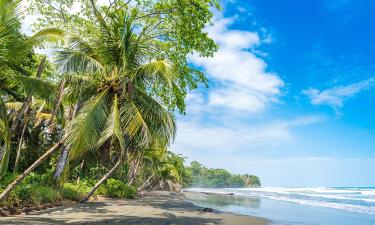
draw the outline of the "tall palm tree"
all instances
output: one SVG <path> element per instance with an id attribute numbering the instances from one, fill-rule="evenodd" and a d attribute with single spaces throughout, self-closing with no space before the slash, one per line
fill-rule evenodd
<path id="1" fill-rule="evenodd" d="M 127 153 L 132 146 L 147 146 L 154 137 L 168 144 L 174 137 L 176 129 L 172 114 L 158 101 L 157 93 L 151 91 L 159 87 L 172 89 L 174 85 L 173 65 L 170 61 L 162 59 L 154 59 L 151 54 L 155 45 L 154 40 L 143 33 L 136 33 L 136 27 L 133 23 L 135 16 L 121 9 L 116 12 L 109 21 L 103 21 L 101 16 L 96 12 L 101 28 L 95 36 L 91 37 L 89 42 L 78 36 L 71 37 L 68 48 L 58 52 L 57 56 L 60 72 L 67 75 L 67 96 L 79 98 L 83 103 L 82 109 L 67 127 L 64 145 L 68 147 L 70 160 L 82 157 L 89 151 L 98 150 L 109 147 L 112 151 L 115 164 L 101 180 L 95 185 L 93 189 L 83 200 L 84 202 L 125 160 Z M 58 163 L 60 167 L 66 163 Z"/>

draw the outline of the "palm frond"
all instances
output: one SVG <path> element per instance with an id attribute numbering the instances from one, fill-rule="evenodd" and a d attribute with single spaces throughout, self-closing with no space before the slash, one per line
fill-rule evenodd
<path id="1" fill-rule="evenodd" d="M 144 117 L 132 100 L 122 105 L 120 109 L 121 116 L 122 128 L 127 135 L 131 138 L 137 137 L 140 141 L 138 143 L 144 145 L 150 142 L 152 137 L 149 129 Z"/>
<path id="2" fill-rule="evenodd" d="M 48 101 L 52 100 L 55 97 L 54 94 L 56 90 L 56 85 L 50 82 L 45 80 L 41 80 L 36 78 L 19 75 L 11 74 L 13 73 L 8 73 L 7 75 L 0 73 L 0 87 L 3 88 L 13 88 L 19 85 L 21 85 L 25 92 L 32 95 Z"/>
<path id="3" fill-rule="evenodd" d="M 158 60 L 147 64 L 145 64 L 135 69 L 130 72 L 130 76 L 134 79 L 139 80 L 139 79 L 149 81 L 159 80 L 165 85 L 171 87 L 175 79 L 174 72 L 174 67 L 172 63 L 170 61 L 166 60 Z"/>
<path id="4" fill-rule="evenodd" d="M 161 144 L 170 144 L 174 140 L 176 133 L 176 129 L 177 131 L 175 120 L 171 112 L 167 111 L 160 103 L 144 92 L 140 90 L 136 90 L 136 96 L 134 100 L 134 104 L 135 104 L 138 110 L 143 116 L 145 118 L 145 122 L 153 137 L 159 141 L 164 142 Z"/>
<path id="5" fill-rule="evenodd" d="M 58 28 L 47 28 L 39 31 L 29 38 L 28 38 L 27 42 L 31 45 L 36 45 L 41 44 L 46 42 L 50 42 L 55 43 L 60 42 L 64 40 L 65 32 L 62 30 Z"/>
<path id="6" fill-rule="evenodd" d="M 104 129 L 98 142 L 98 147 L 99 147 L 104 143 L 111 137 L 116 137 L 119 143 L 122 152 L 126 151 L 125 150 L 125 143 L 124 134 L 122 130 L 121 123 L 121 119 L 119 110 L 117 94 L 115 97 L 113 101 L 112 112 L 110 117 L 108 117 L 108 120 Z"/>
<path id="7" fill-rule="evenodd" d="M 110 101 L 108 88 L 97 96 L 87 101 L 82 109 L 76 117 L 68 124 L 66 133 L 67 137 L 65 144 L 70 147 L 70 159 L 73 160 L 82 156 L 88 151 L 94 149 L 100 137 L 100 135 L 105 126 L 108 119 L 109 110 L 111 107 L 112 102 Z"/>
<path id="8" fill-rule="evenodd" d="M 68 40 L 69 44 L 69 47 L 61 50 L 56 53 L 56 62 L 58 65 L 58 71 L 63 74 L 66 73 L 88 73 L 99 72 L 99 73 L 104 71 L 104 67 L 100 61 L 98 55 L 90 45 L 86 43 L 78 37 L 72 37 Z"/>
<path id="9" fill-rule="evenodd" d="M 94 95 L 97 93 L 97 85 L 96 80 L 94 80 L 92 76 L 87 75 L 73 74 L 67 74 L 63 77 L 65 77 L 66 83 L 66 87 L 64 91 L 64 100 L 72 104 L 73 104 L 79 99 L 84 102 L 85 101 L 89 99 Z"/>
<path id="10" fill-rule="evenodd" d="M 18 25 L 19 24 L 19 20 L 18 19 L 20 15 L 20 4 L 21 0 L 0 0 L 0 44 L 3 44 L 9 41 L 10 41 L 11 35 L 10 35 Z"/>
<path id="11" fill-rule="evenodd" d="M 43 80 L 31 77 L 28 77 L 19 75 L 15 75 L 14 77 L 16 81 L 17 82 L 22 85 L 23 88 L 27 94 L 30 94 L 45 100 L 50 101 L 55 97 L 54 94 L 56 91 L 56 85 L 48 81 Z"/>
<path id="12" fill-rule="evenodd" d="M 12 110 L 19 110 L 22 106 L 23 103 L 21 102 L 6 102 L 5 104 L 5 108 L 9 110 L 9 109 Z"/>

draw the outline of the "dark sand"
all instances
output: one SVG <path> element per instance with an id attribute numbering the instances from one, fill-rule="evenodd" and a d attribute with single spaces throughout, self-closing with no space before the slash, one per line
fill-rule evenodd
<path id="1" fill-rule="evenodd" d="M 269 224 L 267 220 L 260 218 L 221 212 L 205 212 L 200 208 L 184 200 L 184 195 L 167 192 L 153 192 L 147 194 L 142 198 L 131 200 L 122 200 L 106 199 L 98 200 L 72 206 L 63 206 L 38 212 L 33 212 L 26 215 L 21 215 L 13 217 L 6 217 L 0 218 L 0 224 L 81 224 L 94 225 L 98 224 L 151 225 L 202 225 L 207 224 L 211 225 L 215 224 L 230 225 L 264 225 Z"/>

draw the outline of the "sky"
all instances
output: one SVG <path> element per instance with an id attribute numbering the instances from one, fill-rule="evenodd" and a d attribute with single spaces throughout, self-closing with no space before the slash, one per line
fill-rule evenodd
<path id="1" fill-rule="evenodd" d="M 185 156 L 187 163 L 198 161 L 210 168 L 225 168 L 234 173 L 247 173 L 259 176 L 264 186 L 313 186 L 375 186 L 375 107 L 375 18 L 375 1 L 367 0 L 316 0 L 312 1 L 290 0 L 285 1 L 263 0 L 222 0 L 223 11 L 215 12 L 212 26 L 207 27 L 207 32 L 219 44 L 219 51 L 211 58 L 201 58 L 194 54 L 189 56 L 191 66 L 201 69 L 209 79 L 209 88 L 201 87 L 187 95 L 187 115 L 177 115 L 177 137 L 170 150 Z M 31 33 L 30 26 L 37 17 L 28 15 L 24 20 L 22 28 L 25 33 Z"/>
<path id="2" fill-rule="evenodd" d="M 187 163 L 196 160 L 210 168 L 225 168 L 234 173 L 249 173 L 259 176 L 264 186 L 375 186 L 375 90 L 375 1 L 355 0 L 322 0 L 308 1 L 292 0 L 284 1 L 262 0 L 226 0 L 222 2 L 223 10 L 215 13 L 214 25 L 207 27 L 207 32 L 219 44 L 219 51 L 211 58 L 201 58 L 194 54 L 188 57 L 191 65 L 202 70 L 209 79 L 209 88 L 201 87 L 187 95 L 187 115 L 177 115 L 178 134 L 175 141 L 171 147 L 173 151 L 186 157 Z"/>

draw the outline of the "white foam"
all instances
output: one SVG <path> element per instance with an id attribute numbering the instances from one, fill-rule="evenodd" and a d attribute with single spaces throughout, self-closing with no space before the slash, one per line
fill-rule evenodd
<path id="1" fill-rule="evenodd" d="M 375 214 L 375 206 L 366 206 L 350 204 L 337 203 L 331 202 L 317 201 L 307 200 L 295 199 L 280 197 L 270 197 L 270 199 L 284 201 L 291 202 L 299 204 L 313 206 L 331 208 L 356 212 L 370 214 Z"/>
<path id="2" fill-rule="evenodd" d="M 286 201 L 306 205 L 331 208 L 356 212 L 371 214 L 375 214 L 375 189 L 353 188 L 337 188 L 315 187 L 295 188 L 273 187 L 263 187 L 261 188 L 239 188 L 215 189 L 197 188 L 187 189 L 190 191 L 204 192 L 221 194 L 230 193 L 234 193 L 235 195 L 246 196 L 254 196 L 267 198 L 275 200 Z"/>

